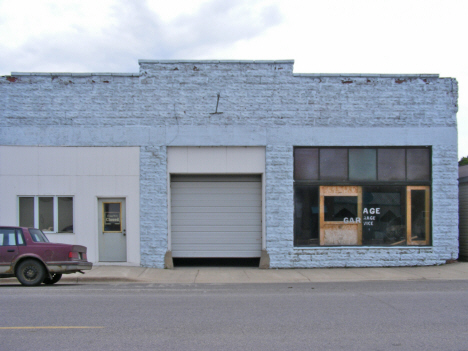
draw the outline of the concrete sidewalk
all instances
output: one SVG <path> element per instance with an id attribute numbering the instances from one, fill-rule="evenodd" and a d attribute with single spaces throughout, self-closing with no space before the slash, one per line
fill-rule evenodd
<path id="1" fill-rule="evenodd" d="M 379 281 L 438 280 L 468 280 L 468 262 L 458 262 L 441 266 L 405 267 L 375 268 L 324 268 L 302 269 L 268 269 L 264 270 L 251 267 L 247 268 L 241 267 L 182 267 L 171 270 L 130 266 L 106 265 L 94 266 L 92 270 L 81 274 L 77 273 L 63 276 L 61 282 L 65 283 L 92 283 L 115 282 L 140 283 L 171 284 L 183 284 L 206 283 L 211 284 L 240 283 L 290 283 Z M 16 283 L 16 278 L 0 279 L 0 285 Z"/>
<path id="2" fill-rule="evenodd" d="M 129 266 L 103 265 L 95 266 L 84 274 L 78 274 L 64 275 L 60 282 L 69 284 L 119 282 L 134 283 L 177 284 L 219 284 L 234 283 L 238 284 L 247 283 L 296 283 L 319 282 L 346 282 L 369 281 L 399 281 L 422 280 L 468 280 L 468 262 L 457 262 L 450 264 L 439 266 L 407 267 L 375 268 L 325 268 L 303 269 L 266 269 L 235 267 L 183 267 L 170 270 Z M 15 277 L 6 279 L 0 279 L 0 285 L 18 283 Z"/>

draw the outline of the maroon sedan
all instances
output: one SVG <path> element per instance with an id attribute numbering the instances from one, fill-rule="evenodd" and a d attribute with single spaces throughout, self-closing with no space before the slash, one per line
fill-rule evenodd
<path id="1" fill-rule="evenodd" d="M 63 274 L 67 274 L 79 272 L 83 273 L 82 270 L 90 270 L 92 267 L 92 263 L 87 261 L 87 248 L 79 245 L 74 245 L 54 243 L 50 243 L 46 236 L 39 229 L 19 227 L 0 227 L 0 278 L 13 277 L 17 277 L 21 284 L 28 286 L 40 285 L 41 283 L 48 284 L 53 284 L 59 281 Z"/>

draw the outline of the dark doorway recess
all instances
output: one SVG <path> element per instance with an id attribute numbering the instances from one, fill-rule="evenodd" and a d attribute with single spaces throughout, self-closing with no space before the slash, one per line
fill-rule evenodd
<path id="1" fill-rule="evenodd" d="M 173 258 L 174 267 L 259 267 L 260 258 Z"/>

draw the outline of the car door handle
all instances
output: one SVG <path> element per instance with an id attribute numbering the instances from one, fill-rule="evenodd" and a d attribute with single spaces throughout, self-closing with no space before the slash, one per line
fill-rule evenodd
<path id="1" fill-rule="evenodd" d="M 15 250 L 13 249 L 8 249 L 7 252 L 15 252 Z"/>

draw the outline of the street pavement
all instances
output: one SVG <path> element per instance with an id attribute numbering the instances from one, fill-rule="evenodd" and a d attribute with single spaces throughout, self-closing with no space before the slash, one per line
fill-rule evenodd
<path id="1" fill-rule="evenodd" d="M 94 265 L 91 271 L 87 271 L 83 274 L 77 273 L 63 276 L 60 282 L 70 284 L 118 282 L 136 283 L 175 284 L 233 284 L 256 283 L 297 283 L 320 282 L 348 282 L 371 281 L 413 281 L 436 280 L 468 280 L 468 262 L 457 262 L 439 266 L 403 267 L 367 268 L 323 268 L 301 269 L 262 269 L 251 267 L 178 267 L 170 270 L 166 269 L 148 268 L 124 265 Z M 0 279 L 0 285 L 19 283 L 15 278 Z"/>

